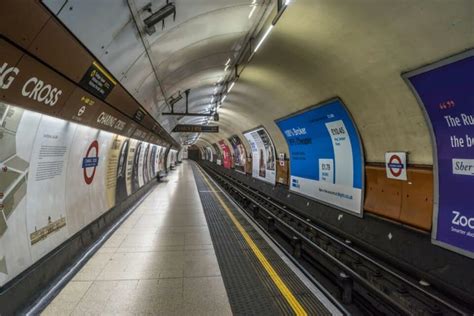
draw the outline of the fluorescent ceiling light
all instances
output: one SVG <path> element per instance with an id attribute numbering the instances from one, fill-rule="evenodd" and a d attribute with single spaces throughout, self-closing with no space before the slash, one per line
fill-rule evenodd
<path id="1" fill-rule="evenodd" d="M 221 101 L 221 104 L 224 102 L 227 96 L 227 94 L 225 95 L 224 96 Z"/>
<path id="2" fill-rule="evenodd" d="M 226 65 L 224 72 L 225 71 L 226 72 L 228 70 L 229 66 L 230 65 Z"/>
<path id="3" fill-rule="evenodd" d="M 234 86 L 235 85 L 235 81 L 233 81 L 227 91 L 228 94 Z"/>
<path id="4" fill-rule="evenodd" d="M 290 0 L 286 0 L 285 3 L 285 5 L 290 5 L 288 4 L 292 1 Z"/>
<path id="5" fill-rule="evenodd" d="M 257 7 L 256 5 L 252 5 L 252 8 L 249 14 L 248 18 L 249 20 L 252 16 Z"/>
<path id="6" fill-rule="evenodd" d="M 257 51 L 266 38 L 269 34 L 273 28 L 273 25 L 270 25 L 269 27 L 259 42 L 255 48 L 254 52 L 258 52 Z"/>
<path id="7" fill-rule="evenodd" d="M 229 58 L 226 63 L 225 65 L 227 66 L 227 64 L 228 66 L 231 60 L 231 58 Z"/>

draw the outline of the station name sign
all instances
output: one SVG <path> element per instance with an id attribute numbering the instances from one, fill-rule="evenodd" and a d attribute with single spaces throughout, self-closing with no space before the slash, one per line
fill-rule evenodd
<path id="1" fill-rule="evenodd" d="M 178 132 L 197 133 L 218 133 L 219 131 L 219 126 L 215 125 L 202 125 L 182 124 L 177 124 L 172 131 L 173 132 Z"/>

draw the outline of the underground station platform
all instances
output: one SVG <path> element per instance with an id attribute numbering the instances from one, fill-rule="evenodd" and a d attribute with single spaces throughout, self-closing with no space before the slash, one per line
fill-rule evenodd
<path id="1" fill-rule="evenodd" d="M 474 0 L 0 0 L 0 316 L 21 315 L 400 315 L 431 316 L 474 315 Z"/>
<path id="2" fill-rule="evenodd" d="M 43 310 L 42 315 L 125 314 L 196 315 L 342 315 L 347 313 L 335 299 L 314 284 L 248 217 L 195 162 L 184 162 L 162 183 L 145 196 L 135 209 L 49 303 L 44 302 L 33 311 Z"/>

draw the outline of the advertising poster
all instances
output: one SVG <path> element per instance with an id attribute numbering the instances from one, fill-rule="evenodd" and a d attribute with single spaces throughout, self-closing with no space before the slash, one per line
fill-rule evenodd
<path id="1" fill-rule="evenodd" d="M 144 151 L 143 148 L 143 142 L 139 142 L 136 147 L 135 154 L 133 159 L 132 178 L 132 188 L 133 192 L 135 192 L 141 187 L 140 183 L 141 183 L 140 179 L 143 175 L 141 171 L 143 166 L 143 156 L 142 152 Z"/>
<path id="2" fill-rule="evenodd" d="M 206 160 L 213 162 L 214 161 L 212 148 L 210 147 L 206 147 L 206 154 L 207 152 Z"/>
<path id="3" fill-rule="evenodd" d="M 123 201 L 127 196 L 127 185 L 126 178 L 127 174 L 126 173 L 127 159 L 129 148 L 129 144 L 130 140 L 126 139 L 121 144 L 119 155 L 119 158 L 117 166 L 116 175 L 116 203 Z"/>
<path id="4" fill-rule="evenodd" d="M 434 190 L 435 198 L 434 205 L 432 239 L 434 243 L 468 256 L 474 259 L 474 113 L 474 49 L 464 53 L 404 75 L 413 90 L 424 112 L 429 125 L 431 129 L 434 157 L 435 186 Z"/>
<path id="5" fill-rule="evenodd" d="M 157 164 L 158 159 L 157 158 L 157 152 L 158 146 L 156 145 L 152 145 L 152 148 L 150 152 L 150 163 L 149 161 L 150 167 L 150 176 L 149 174 L 150 179 L 154 179 L 156 176 L 158 171 Z"/>
<path id="6" fill-rule="evenodd" d="M 121 148 L 125 138 L 121 136 L 112 134 L 112 142 L 109 152 L 108 150 L 107 165 L 106 178 L 107 198 L 108 202 L 107 209 L 108 209 L 116 205 L 117 201 L 117 185 L 118 183 L 117 170 L 121 154 Z"/>
<path id="7" fill-rule="evenodd" d="M 138 188 L 141 188 L 144 184 L 144 180 L 145 180 L 144 176 L 144 172 L 146 159 L 145 159 L 147 151 L 147 144 L 143 143 L 139 144 L 138 156 L 139 154 L 137 171 L 138 173 Z"/>
<path id="8" fill-rule="evenodd" d="M 0 288 L 13 279 L 40 259 L 97 218 L 131 193 L 132 174 L 139 161 L 135 162 L 135 151 L 138 141 L 107 132 L 33 112 L 0 102 Z M 149 143 L 142 143 L 144 148 L 150 147 Z"/>
<path id="9" fill-rule="evenodd" d="M 102 162 L 98 156 L 101 151 L 100 147 L 96 141 L 98 131 L 82 125 L 78 125 L 75 132 L 73 140 L 74 146 L 70 147 L 69 160 L 65 173 L 67 174 L 65 187 L 75 189 L 66 191 L 67 225 L 70 232 L 79 230 L 89 222 L 94 219 L 94 210 L 91 209 L 91 199 L 89 195 L 89 186 L 96 180 L 97 169 L 102 169 Z"/>
<path id="10" fill-rule="evenodd" d="M 229 146 L 226 144 L 224 140 L 220 140 L 218 143 L 222 153 L 222 161 L 224 168 L 229 169 L 232 167 L 232 157 Z"/>
<path id="11" fill-rule="evenodd" d="M 231 145 L 233 150 L 233 154 L 234 166 L 235 170 L 242 173 L 245 173 L 246 157 L 247 156 L 245 148 L 239 136 L 235 135 L 233 135 L 228 139 Z"/>
<path id="12" fill-rule="evenodd" d="M 276 153 L 274 145 L 267 131 L 262 127 L 261 127 L 243 134 L 245 136 L 252 150 L 252 176 L 258 179 L 274 184 L 276 183 Z"/>
<path id="13" fill-rule="evenodd" d="M 353 121 L 341 100 L 335 99 L 304 111 L 276 121 L 287 142 L 290 153 L 290 190 L 337 207 L 362 217 L 363 207 L 364 163 L 362 147 L 357 130 Z"/>
<path id="14" fill-rule="evenodd" d="M 171 165 L 172 167 L 172 155 L 171 150 L 169 147 L 168 150 L 166 157 L 166 168 L 169 172 Z"/>
<path id="15" fill-rule="evenodd" d="M 148 182 L 150 178 L 149 171 L 150 150 L 150 145 L 146 145 L 144 153 L 143 164 L 143 182 L 146 183 Z"/>
<path id="16" fill-rule="evenodd" d="M 199 147 L 200 155 L 200 159 L 203 160 L 207 160 L 206 157 L 206 149 L 203 147 Z"/>
<path id="17" fill-rule="evenodd" d="M 30 168 L 27 185 L 27 193 L 28 197 L 26 221 L 30 242 L 32 259 L 35 261 L 62 243 L 68 236 L 66 216 L 66 168 L 70 147 L 77 125 L 58 119 L 46 116 L 42 116 L 33 147 L 30 163 Z M 81 176 L 83 171 L 79 165 Z"/>
<path id="18" fill-rule="evenodd" d="M 30 236 L 26 225 L 27 205 L 27 182 L 30 172 L 30 162 L 32 150 L 37 130 L 41 120 L 41 115 L 8 105 L 0 102 L 0 191 L 1 195 L 0 200 L 0 287 L 33 263 L 30 252 Z"/>
<path id="19" fill-rule="evenodd" d="M 115 178 L 110 178 L 107 176 L 112 176 L 116 168 L 118 155 L 116 147 L 113 146 L 113 142 L 115 134 L 109 132 L 96 130 L 96 139 L 99 150 L 96 156 L 94 156 L 94 148 L 90 149 L 88 147 L 84 157 L 87 157 L 87 153 L 92 158 L 84 158 L 82 162 L 83 165 L 89 164 L 90 166 L 88 173 L 93 173 L 95 167 L 95 174 L 89 186 L 89 194 L 91 202 L 91 208 L 93 211 L 93 220 L 101 215 L 115 205 L 109 205 L 108 194 L 109 188 L 115 190 Z M 112 173 L 108 173 L 109 169 Z M 111 165 L 109 168 L 109 162 Z"/>
<path id="20" fill-rule="evenodd" d="M 219 165 L 222 165 L 222 155 L 221 151 L 219 147 L 216 143 L 213 143 L 212 145 L 215 152 L 214 158 L 214 162 Z"/>
<path id="21" fill-rule="evenodd" d="M 126 178 L 127 196 L 129 196 L 136 191 L 136 189 L 138 182 L 136 171 L 134 173 L 134 169 L 135 164 L 138 168 L 138 155 L 136 155 L 137 149 L 139 144 L 138 140 L 130 139 L 128 147 L 129 150 L 127 156 L 126 174 Z M 132 183 L 136 183 L 135 185 Z"/>

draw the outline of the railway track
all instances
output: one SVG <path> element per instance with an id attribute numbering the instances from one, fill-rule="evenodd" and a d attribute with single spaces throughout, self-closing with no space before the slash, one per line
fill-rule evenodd
<path id="1" fill-rule="evenodd" d="M 463 303 L 448 297 L 428 284 L 420 284 L 419 280 L 392 267 L 386 263 L 372 257 L 346 240 L 330 232 L 291 208 L 263 194 L 235 179 L 217 172 L 210 167 L 200 166 L 227 192 L 242 209 L 285 249 L 292 255 L 292 259 L 302 266 L 325 286 L 354 314 L 377 315 L 473 315 L 473 312 L 468 310 Z"/>

